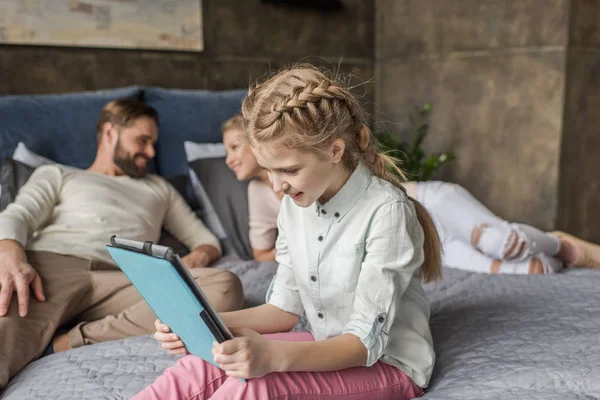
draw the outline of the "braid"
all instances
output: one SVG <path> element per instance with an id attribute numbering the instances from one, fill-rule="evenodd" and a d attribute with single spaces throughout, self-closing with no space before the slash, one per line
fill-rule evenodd
<path id="1" fill-rule="evenodd" d="M 347 169 L 353 171 L 362 159 L 376 177 L 387 181 L 402 190 L 406 178 L 396 159 L 386 154 L 378 153 L 373 145 L 372 135 L 369 129 L 364 123 L 364 113 L 356 98 L 340 83 L 328 77 L 313 66 L 307 65 L 283 70 L 265 81 L 252 87 L 242 105 L 242 111 L 245 122 L 245 127 L 251 144 L 264 143 L 273 143 L 281 139 L 286 147 L 325 156 L 334 140 L 343 139 L 345 146 L 342 161 Z M 413 199 L 418 219 L 425 235 L 424 249 L 425 261 L 422 267 L 422 274 L 425 281 L 438 279 L 441 275 L 440 246 L 439 238 L 434 224 L 427 212 L 417 201 Z"/>
<path id="2" fill-rule="evenodd" d="M 292 94 L 283 98 L 280 103 L 273 103 L 272 111 L 280 113 L 280 114 L 289 112 L 296 108 L 306 108 L 308 103 L 318 104 L 324 99 L 331 100 L 335 99 L 341 101 L 345 100 L 343 88 L 333 85 L 327 78 L 319 83 L 314 82 L 310 82 L 304 86 L 297 86 L 292 89 Z"/>

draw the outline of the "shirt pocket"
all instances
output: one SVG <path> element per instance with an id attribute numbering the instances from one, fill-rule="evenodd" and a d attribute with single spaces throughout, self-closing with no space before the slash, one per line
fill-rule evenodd
<path id="1" fill-rule="evenodd" d="M 365 251 L 363 242 L 358 243 L 346 243 L 335 245 L 334 252 L 335 278 L 337 282 L 344 282 L 344 292 L 353 294 L 355 293 L 357 284 L 361 269 L 361 266 Z"/>

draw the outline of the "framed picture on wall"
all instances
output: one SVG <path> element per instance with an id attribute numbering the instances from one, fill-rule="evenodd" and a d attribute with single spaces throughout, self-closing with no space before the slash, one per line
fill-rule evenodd
<path id="1" fill-rule="evenodd" d="M 201 0 L 0 0 L 0 44 L 39 45 L 115 48 L 149 49 L 181 51 L 203 51 L 202 6 Z"/>

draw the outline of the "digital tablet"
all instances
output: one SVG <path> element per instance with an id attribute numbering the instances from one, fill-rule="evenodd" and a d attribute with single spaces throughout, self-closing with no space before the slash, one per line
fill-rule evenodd
<path id="1" fill-rule="evenodd" d="M 211 351 L 214 340 L 220 343 L 233 337 L 231 333 L 212 306 L 178 255 L 169 247 L 111 236 L 111 245 L 106 246 L 109 253 L 119 267 L 127 276 L 160 320 L 171 328 L 180 338 L 189 352 L 216 366 Z"/>

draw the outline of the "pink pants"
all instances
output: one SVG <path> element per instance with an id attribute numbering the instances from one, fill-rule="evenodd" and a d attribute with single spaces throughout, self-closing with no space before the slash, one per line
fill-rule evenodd
<path id="1" fill-rule="evenodd" d="M 229 378 L 224 371 L 192 355 L 185 355 L 173 367 L 169 368 L 151 385 L 135 396 L 133 400 L 156 399 L 154 400 L 201 399 L 224 399 L 228 400 L 249 399 L 283 399 L 287 400 L 298 399 L 331 398 L 356 400 L 361 399 L 411 399 L 422 395 L 424 391 L 399 369 L 379 361 L 371 367 L 360 367 L 331 372 L 303 372 L 271 373 L 261 378 L 249 379 L 245 384 L 235 378 Z M 270 340 L 303 341 L 314 341 L 312 335 L 306 331 L 265 335 Z"/>

